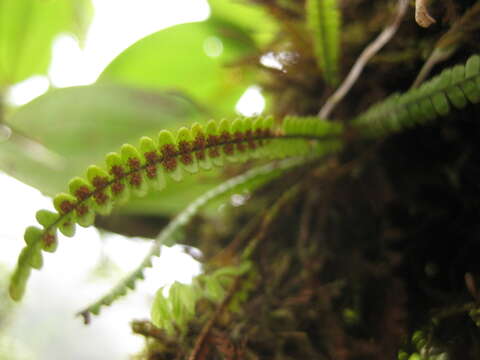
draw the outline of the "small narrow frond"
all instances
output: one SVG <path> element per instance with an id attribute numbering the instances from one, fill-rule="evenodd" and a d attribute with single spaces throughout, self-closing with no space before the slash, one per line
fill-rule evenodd
<path id="1" fill-rule="evenodd" d="M 277 162 L 273 162 L 260 167 L 251 169 L 245 173 L 231 179 L 210 190 L 195 200 L 184 210 L 175 217 L 160 233 L 151 249 L 142 262 L 128 275 L 123 279 L 109 292 L 80 312 L 86 322 L 90 318 L 90 314 L 98 315 L 102 306 L 109 306 L 114 301 L 127 293 L 128 289 L 134 289 L 137 281 L 143 279 L 143 272 L 148 267 L 152 267 L 152 258 L 155 256 L 160 256 L 162 246 L 172 246 L 175 242 L 175 234 L 179 232 L 191 219 L 199 210 L 212 201 L 232 192 L 237 192 L 241 190 L 247 190 L 252 191 L 276 178 L 281 175 L 286 171 L 300 165 L 304 164 L 309 158 L 291 158 Z"/>
<path id="2" fill-rule="evenodd" d="M 338 7 L 337 0 L 306 0 L 306 7 L 307 25 L 312 35 L 315 56 L 319 67 L 323 71 L 326 82 L 331 85 L 335 85 L 338 81 L 338 65 L 340 42 L 340 13 Z"/>
<path id="3" fill-rule="evenodd" d="M 307 157 L 318 156 L 337 150 L 338 140 L 334 142 L 324 140 L 339 136 L 335 133 L 318 136 L 316 128 L 311 120 L 292 122 L 288 131 L 284 134 L 281 128 L 275 129 L 272 117 L 261 117 L 253 119 L 223 120 L 219 122 L 209 121 L 205 127 L 195 123 L 191 128 L 180 128 L 176 135 L 166 130 L 161 130 L 156 140 L 146 137 L 141 137 L 139 147 L 128 144 L 122 146 L 119 153 L 107 153 L 105 168 L 93 165 L 87 169 L 86 178 L 77 177 L 71 180 L 68 187 L 68 193 L 61 193 L 54 197 L 53 202 L 56 214 L 40 210 L 36 217 L 44 229 L 28 228 L 25 234 L 26 246 L 20 256 L 10 284 L 10 294 L 13 300 L 21 299 L 32 267 L 37 269 L 42 266 L 41 251 L 55 251 L 57 244 L 57 230 L 68 236 L 74 236 L 76 224 L 88 227 L 94 222 L 95 214 L 108 215 L 116 204 L 128 201 L 131 196 L 144 196 L 151 190 L 164 189 L 167 177 L 179 182 L 185 176 L 213 166 L 222 166 L 226 162 L 242 162 L 254 158 L 275 159 L 299 156 Z"/>
<path id="4" fill-rule="evenodd" d="M 418 124 L 422 124 L 433 120 L 439 117 L 448 115 L 452 109 L 463 109 L 467 104 L 480 102 L 480 55 L 474 55 L 469 58 L 465 65 L 458 65 L 444 70 L 441 74 L 426 82 L 421 87 L 409 91 L 403 94 L 395 94 L 384 101 L 373 106 L 363 114 L 354 120 L 354 124 L 364 129 L 367 134 L 375 136 L 398 131 Z"/>

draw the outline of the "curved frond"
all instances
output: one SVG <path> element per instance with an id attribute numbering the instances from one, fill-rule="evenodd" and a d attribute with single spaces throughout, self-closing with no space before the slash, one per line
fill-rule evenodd
<path id="1" fill-rule="evenodd" d="M 395 94 L 384 101 L 373 106 L 363 114 L 354 120 L 354 124 L 364 128 L 367 134 L 374 136 L 398 131 L 405 128 L 431 121 L 439 117 L 448 115 L 453 108 L 458 109 L 464 108 L 467 104 L 480 102 L 480 55 L 474 55 L 469 58 L 465 65 L 458 65 L 444 70 L 441 74 L 426 82 L 421 87 L 409 91 L 403 94 Z"/>
<path id="2" fill-rule="evenodd" d="M 113 301 L 126 294 L 129 289 L 134 289 L 137 281 L 144 279 L 144 270 L 149 267 L 152 267 L 152 258 L 155 256 L 160 256 L 162 246 L 172 246 L 175 242 L 175 234 L 190 221 L 193 216 L 199 212 L 199 210 L 210 202 L 231 192 L 248 189 L 250 192 L 279 176 L 291 168 L 304 164 L 308 158 L 291 158 L 277 162 L 273 162 L 250 170 L 245 173 L 230 179 L 207 192 L 199 197 L 173 219 L 160 233 L 143 261 L 128 275 L 123 279 L 109 292 L 83 310 L 78 313 L 84 317 L 85 322 L 89 322 L 90 314 L 98 315 L 102 306 L 109 306 Z"/>
<path id="3" fill-rule="evenodd" d="M 340 143 L 336 131 L 325 135 L 317 124 L 320 120 L 293 118 L 285 122 L 283 128 L 275 129 L 272 118 L 266 117 L 236 119 L 232 121 L 223 120 L 219 122 L 210 121 L 204 126 L 195 123 L 190 129 L 184 127 L 179 129 L 175 135 L 169 131 L 161 130 L 156 140 L 146 137 L 141 138 L 138 148 L 127 143 L 122 146 L 120 152 L 107 154 L 105 168 L 93 165 L 87 169 L 86 178 L 76 177 L 70 181 L 68 193 L 61 193 L 54 197 L 53 202 L 56 213 L 41 209 L 37 214 L 37 219 L 42 228 L 28 227 L 24 237 L 26 244 L 19 257 L 17 267 L 12 276 L 10 284 L 10 297 L 15 300 L 21 300 L 32 268 L 38 269 L 42 267 L 42 251 L 54 252 L 57 246 L 57 230 L 68 236 L 74 236 L 76 224 L 88 226 L 93 224 L 96 214 L 109 214 L 115 204 L 127 201 L 131 195 L 144 196 L 151 190 L 160 190 L 164 188 L 166 176 L 179 182 L 187 174 L 209 169 L 213 166 L 221 166 L 226 162 L 242 162 L 253 158 L 272 159 L 300 156 L 318 156 L 338 149 Z"/>

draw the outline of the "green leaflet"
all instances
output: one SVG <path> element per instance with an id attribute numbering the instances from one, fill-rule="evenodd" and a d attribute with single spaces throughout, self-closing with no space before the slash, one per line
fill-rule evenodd
<path id="1" fill-rule="evenodd" d="M 31 267 L 38 268 L 42 267 L 41 250 L 54 252 L 57 245 L 57 229 L 67 236 L 73 236 L 75 232 L 75 225 L 88 226 L 92 224 L 96 213 L 107 215 L 111 212 L 115 204 L 127 201 L 131 195 L 143 196 L 150 190 L 162 189 L 168 176 L 177 181 L 181 181 L 184 176 L 212 166 L 221 166 L 226 162 L 242 162 L 254 158 L 277 159 L 300 156 L 304 157 L 319 156 L 337 150 L 340 144 L 337 128 L 331 128 L 331 133 L 325 135 L 322 127 L 328 126 L 318 119 L 290 120 L 290 125 L 274 129 L 272 117 L 260 117 L 253 119 L 237 119 L 233 121 L 223 120 L 219 122 L 209 121 L 205 127 L 195 123 L 191 128 L 181 128 L 176 135 L 166 130 L 160 131 L 157 139 L 142 137 L 139 148 L 125 143 L 121 148 L 120 153 L 107 153 L 105 168 L 93 165 L 87 169 L 86 178 L 75 177 L 69 184 L 69 193 L 61 193 L 54 197 L 53 202 L 57 214 L 40 210 L 36 217 L 44 229 L 30 228 L 25 232 L 26 246 L 18 260 L 17 267 L 10 282 L 10 294 L 13 300 L 20 300 L 24 293 Z M 123 286 L 118 291 L 122 294 L 127 292 Z M 138 276 L 143 276 L 142 271 L 138 271 Z M 99 309 L 92 309 L 94 314 Z M 324 125 L 317 125 L 318 121 Z"/>
<path id="2" fill-rule="evenodd" d="M 306 0 L 306 7 L 307 24 L 312 36 L 314 51 L 318 66 L 323 71 L 326 82 L 331 85 L 335 85 L 338 81 L 338 64 L 340 36 L 340 14 L 338 8 L 337 0 Z"/>
<path id="3" fill-rule="evenodd" d="M 361 127 L 367 135 L 376 136 L 401 130 L 419 124 L 431 121 L 439 117 L 448 115 L 452 108 L 461 109 L 470 103 L 480 103 L 480 55 L 473 55 L 467 61 L 465 65 L 459 65 L 443 70 L 441 74 L 426 82 L 421 87 L 409 91 L 401 95 L 395 94 L 370 108 L 353 121 L 354 125 Z"/>
<path id="4" fill-rule="evenodd" d="M 224 196 L 229 193 L 236 192 L 247 189 L 251 191 L 269 182 L 291 168 L 304 164 L 309 158 L 290 158 L 277 162 L 273 162 L 263 166 L 251 169 L 245 173 L 230 179 L 209 191 L 194 201 L 184 210 L 175 217 L 160 233 L 151 249 L 142 262 L 128 275 L 106 294 L 90 305 L 78 313 L 87 319 L 89 314 L 98 314 L 102 306 L 109 306 L 113 301 L 126 294 L 128 289 L 134 289 L 136 281 L 143 279 L 143 271 L 148 267 L 152 267 L 152 256 L 160 256 L 162 245 L 171 246 L 175 244 L 175 236 L 190 220 L 203 207 L 214 200 Z"/>
<path id="5" fill-rule="evenodd" d="M 164 296 L 164 289 L 160 288 L 157 292 L 151 310 L 151 314 L 152 322 L 158 327 L 166 331 L 168 335 L 174 335 L 176 329 L 184 334 L 188 329 L 188 323 L 195 315 L 195 306 L 198 300 L 205 298 L 217 303 L 223 300 L 227 290 L 234 278 L 238 276 L 245 275 L 250 272 L 253 274 L 253 268 L 251 262 L 246 261 L 237 266 L 230 266 L 216 271 L 211 274 L 203 274 L 198 276 L 193 280 L 192 284 L 188 285 L 176 282 L 170 287 L 168 296 Z M 236 305 L 232 310 L 239 310 L 238 303 L 246 299 L 253 279 L 249 279 L 233 300 L 231 305 Z"/>

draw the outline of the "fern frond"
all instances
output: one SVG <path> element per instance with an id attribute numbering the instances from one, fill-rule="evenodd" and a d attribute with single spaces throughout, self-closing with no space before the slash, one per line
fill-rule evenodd
<path id="1" fill-rule="evenodd" d="M 175 234 L 182 229 L 200 209 L 212 201 L 221 197 L 228 193 L 248 189 L 250 192 L 279 176 L 291 168 L 304 164 L 308 158 L 290 158 L 277 162 L 273 162 L 250 170 L 245 173 L 230 179 L 205 193 L 194 201 L 184 210 L 175 217 L 161 232 L 142 262 L 128 275 L 123 279 L 109 292 L 83 310 L 78 313 L 84 317 L 85 322 L 88 322 L 90 314 L 98 315 L 102 306 L 109 306 L 114 301 L 127 293 L 129 289 L 133 290 L 136 286 L 136 282 L 144 279 L 144 270 L 149 267 L 152 267 L 152 258 L 155 256 L 160 256 L 162 246 L 172 246 L 175 242 Z"/>
<path id="2" fill-rule="evenodd" d="M 323 71 L 325 79 L 329 85 L 335 85 L 338 81 L 338 66 L 340 35 L 340 13 L 338 9 L 338 5 L 336 0 L 306 0 L 306 7 L 307 25 L 312 34 L 314 50 L 315 55 L 319 68 Z"/>
<path id="3" fill-rule="evenodd" d="M 340 143 L 337 134 L 319 135 L 317 127 L 311 119 L 304 122 L 294 118 L 289 120 L 292 125 L 275 130 L 272 118 L 259 117 L 216 122 L 212 120 L 207 123 L 205 127 L 195 123 L 190 129 L 180 128 L 175 137 L 171 132 L 164 130 L 160 131 L 157 141 L 143 136 L 138 148 L 128 144 L 122 145 L 120 153 L 111 153 L 106 156 L 106 169 L 94 165 L 87 168 L 86 179 L 78 177 L 73 179 L 69 185 L 69 193 L 62 193 L 54 197 L 53 203 L 57 213 L 41 210 L 37 214 L 37 220 L 44 228 L 28 227 L 24 237 L 26 244 L 19 257 L 17 267 L 12 276 L 10 286 L 10 296 L 16 301 L 22 297 L 32 268 L 40 269 L 42 265 L 42 250 L 54 252 L 57 245 L 57 229 L 67 236 L 74 236 L 76 223 L 84 227 L 92 225 L 96 214 L 110 214 L 115 203 L 127 201 L 131 195 L 143 196 L 151 189 L 161 189 L 165 187 L 165 176 L 180 181 L 186 173 L 192 173 L 215 166 L 222 166 L 225 161 L 233 162 L 244 161 L 251 158 L 280 159 L 285 157 L 321 155 L 337 149 Z M 318 140 L 332 139 L 332 136 L 338 140 L 324 144 Z"/>
<path id="4" fill-rule="evenodd" d="M 230 308 L 235 311 L 239 311 L 239 305 L 247 298 L 249 290 L 251 290 L 255 277 L 254 267 L 250 261 L 245 261 L 236 266 L 231 266 L 222 268 L 210 274 L 203 274 L 195 277 L 190 285 L 183 284 L 176 282 L 170 287 L 168 296 L 164 296 L 163 287 L 158 290 L 151 308 L 151 315 L 152 323 L 159 328 L 164 330 L 168 335 L 173 336 L 176 329 L 183 334 L 188 330 L 188 322 L 194 318 L 195 314 L 195 306 L 199 299 L 206 298 L 213 302 L 218 303 L 222 301 L 227 294 L 227 290 L 236 277 L 240 276 L 245 277 L 251 277 L 236 293 L 230 304 Z"/>
<path id="5" fill-rule="evenodd" d="M 363 128 L 368 135 L 375 136 L 398 131 L 405 128 L 424 123 L 449 114 L 452 108 L 461 109 L 470 103 L 480 103 L 480 55 L 474 55 L 469 58 L 465 65 L 458 65 L 444 70 L 441 74 L 426 82 L 421 87 L 409 91 L 401 95 L 395 94 L 384 101 L 373 106 L 363 114 L 358 117 L 353 123 Z"/>

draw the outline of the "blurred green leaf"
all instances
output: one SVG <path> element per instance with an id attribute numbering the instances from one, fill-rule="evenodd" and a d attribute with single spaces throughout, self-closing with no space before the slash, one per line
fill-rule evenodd
<path id="1" fill-rule="evenodd" d="M 151 317 L 153 324 L 160 328 L 164 329 L 167 333 L 171 334 L 174 330 L 172 322 L 171 306 L 171 302 L 164 296 L 162 286 L 157 292 L 153 303 L 151 309 Z"/>
<path id="2" fill-rule="evenodd" d="M 225 294 L 225 290 L 219 280 L 219 278 L 211 276 L 212 277 L 205 277 L 205 296 L 209 299 L 215 302 L 219 302 L 220 301 L 224 298 Z"/>
<path id="3" fill-rule="evenodd" d="M 52 40 L 62 32 L 69 32 L 82 39 L 89 21 L 91 10 L 90 0 L 0 0 L 0 86 L 7 86 L 23 80 L 35 74 L 45 74 L 50 62 Z"/>
<path id="4" fill-rule="evenodd" d="M 8 119 L 7 123 L 14 129 L 12 137 L 7 141 L 0 144 L 0 168 L 10 175 L 50 196 L 66 190 L 68 182 L 73 176 L 83 176 L 89 164 L 97 164 L 104 166 L 105 155 L 112 151 L 118 151 L 121 145 L 127 142 L 136 145 L 141 136 L 151 136 L 155 138 L 161 129 L 172 129 L 196 121 L 202 121 L 202 115 L 190 101 L 178 95 L 143 91 L 121 86 L 105 85 L 89 86 L 57 89 L 42 96 L 21 108 Z M 203 181 L 199 182 L 198 178 L 186 176 L 181 183 L 172 183 L 165 189 L 158 193 L 152 192 L 145 198 L 132 201 L 119 211 L 154 214 L 175 212 L 186 206 L 192 198 L 206 191 L 217 182 L 216 177 L 217 171 L 203 174 Z"/>
<path id="5" fill-rule="evenodd" d="M 195 314 L 195 305 L 201 294 L 201 290 L 193 285 L 182 284 L 182 283 L 176 281 L 171 286 L 168 293 L 168 297 L 165 297 L 162 286 L 157 292 L 151 309 L 151 315 L 152 321 L 156 326 L 161 328 L 171 335 L 172 335 L 174 329 L 173 324 L 175 324 L 178 329 L 184 333 L 187 329 L 188 322 Z"/>
<path id="6" fill-rule="evenodd" d="M 247 54 L 255 48 L 250 38 L 236 27 L 218 20 L 209 20 L 203 22 L 191 23 L 174 26 L 150 35 L 139 41 L 123 52 L 107 67 L 99 78 L 99 82 L 112 82 L 149 88 L 157 88 L 175 90 L 179 90 L 186 93 L 201 104 L 207 106 L 213 117 L 224 116 L 233 114 L 236 103 L 248 86 L 253 83 L 252 72 L 228 64 Z"/>
<path id="7" fill-rule="evenodd" d="M 208 0 L 211 10 L 211 19 L 216 20 L 220 20 L 223 22 L 228 23 L 241 29 L 260 46 L 264 45 L 273 40 L 273 36 L 277 33 L 277 24 L 267 10 L 267 5 L 263 6 L 255 4 L 251 1 L 241 0 Z"/>

